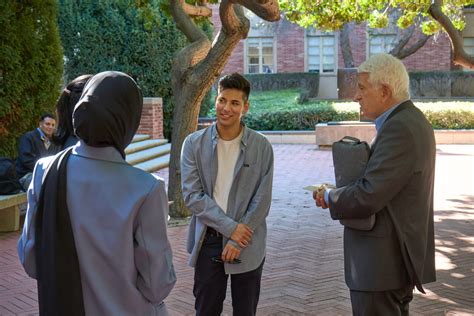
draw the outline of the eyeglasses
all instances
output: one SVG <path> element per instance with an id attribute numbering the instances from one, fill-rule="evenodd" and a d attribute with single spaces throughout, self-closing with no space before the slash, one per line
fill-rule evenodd
<path id="1" fill-rule="evenodd" d="M 224 262 L 220 256 L 216 256 L 218 257 L 213 257 L 211 258 L 212 262 L 217 263 L 224 263 Z M 236 258 L 229 262 L 225 262 L 231 264 L 236 264 L 241 263 L 241 260 Z"/>

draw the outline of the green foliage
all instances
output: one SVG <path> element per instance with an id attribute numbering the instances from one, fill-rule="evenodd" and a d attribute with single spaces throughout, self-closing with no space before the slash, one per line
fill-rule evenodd
<path id="1" fill-rule="evenodd" d="M 59 23 L 65 58 L 65 81 L 69 81 L 79 75 L 87 73 L 96 73 L 107 70 L 113 70 L 125 72 L 136 79 L 142 90 L 144 96 L 158 96 L 163 98 L 165 136 L 169 137 L 171 128 L 172 111 L 171 70 L 172 60 L 178 50 L 185 46 L 186 40 L 180 31 L 178 31 L 172 18 L 162 13 L 159 9 L 161 2 L 157 0 L 151 0 L 137 5 L 136 0 L 88 0 L 78 1 L 60 0 L 60 10 Z"/>
<path id="2" fill-rule="evenodd" d="M 2 28 L 0 36 L 0 156 L 17 157 L 17 141 L 22 134 L 38 125 L 39 118 L 43 112 L 53 112 L 56 98 L 59 94 L 62 71 L 62 53 L 56 21 L 57 13 L 57 5 L 55 0 L 36 0 L 32 1 L 0 1 L 0 24 Z"/>
<path id="3" fill-rule="evenodd" d="M 256 130 L 313 130 L 316 124 L 322 122 L 334 121 L 359 120 L 359 113 L 354 111 L 339 111 L 327 105 L 317 107 L 301 109 L 296 108 L 292 110 L 280 110 L 258 114 L 248 114 L 244 119 L 247 126 Z"/>
<path id="4" fill-rule="evenodd" d="M 429 110 L 424 112 L 425 115 L 435 129 L 474 129 L 474 112 L 470 111 L 463 110 L 459 111 L 448 110 L 438 111 L 433 111 Z"/>
<path id="5" fill-rule="evenodd" d="M 381 28 L 387 26 L 388 20 L 388 13 L 390 9 L 397 8 L 402 12 L 396 24 L 401 28 L 405 28 L 415 23 L 420 25 L 423 32 L 429 35 L 435 33 L 441 29 L 439 23 L 432 19 L 428 12 L 432 0 L 418 0 L 414 1 L 398 0 L 387 1 L 375 0 L 366 0 L 358 1 L 352 0 L 342 1 L 322 0 L 317 2 L 304 0 L 279 0 L 280 7 L 285 12 L 288 19 L 304 27 L 314 27 L 320 29 L 331 31 L 341 29 L 344 24 L 350 22 L 369 22 L 369 26 L 373 28 Z M 450 18 L 454 25 L 458 30 L 462 30 L 465 25 L 462 7 L 473 4 L 473 0 L 444 0 L 442 8 L 443 12 Z"/>

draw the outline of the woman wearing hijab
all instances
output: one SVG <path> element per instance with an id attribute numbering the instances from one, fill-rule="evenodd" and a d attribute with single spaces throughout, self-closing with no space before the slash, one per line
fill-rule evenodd
<path id="1" fill-rule="evenodd" d="M 18 244 L 19 257 L 28 275 L 38 280 L 40 315 L 168 315 L 163 302 L 175 284 L 175 275 L 172 263 L 172 254 L 166 231 L 168 204 L 163 181 L 126 163 L 124 149 L 131 141 L 139 125 L 142 107 L 142 94 L 133 79 L 123 73 L 110 71 L 97 74 L 88 81 L 73 114 L 73 125 L 80 142 L 55 156 L 42 159 L 36 165 L 33 176 L 33 182 L 28 191 L 28 208 L 23 231 Z"/>
<path id="2" fill-rule="evenodd" d="M 72 116 L 75 105 L 79 101 L 85 85 L 92 76 L 88 74 L 86 75 L 82 75 L 72 80 L 63 90 L 56 104 L 56 115 L 58 119 L 58 124 L 53 139 L 56 144 L 60 146 L 61 150 L 72 146 L 76 144 L 78 140 L 73 131 Z"/>

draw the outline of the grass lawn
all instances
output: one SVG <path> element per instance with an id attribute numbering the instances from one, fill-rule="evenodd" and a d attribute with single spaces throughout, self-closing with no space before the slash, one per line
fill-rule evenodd
<path id="1" fill-rule="evenodd" d="M 334 101 L 311 100 L 303 104 L 298 104 L 296 100 L 299 95 L 299 89 L 287 89 L 289 90 L 269 91 L 253 91 L 250 95 L 250 108 L 249 112 L 253 114 L 259 114 L 269 112 L 302 109 L 309 109 L 317 107 L 333 107 L 339 111 L 359 111 L 359 104 L 355 102 L 334 100 Z M 432 99 L 427 101 L 421 100 L 415 100 L 414 104 L 423 111 L 429 110 L 433 111 L 454 110 L 462 110 L 469 111 L 474 113 L 474 100 L 447 100 L 433 101 Z M 213 107 L 208 116 L 215 116 Z M 212 101 L 216 97 L 213 94 Z"/>

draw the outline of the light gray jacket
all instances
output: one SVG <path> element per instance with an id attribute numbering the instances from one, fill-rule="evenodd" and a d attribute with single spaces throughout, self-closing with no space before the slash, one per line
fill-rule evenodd
<path id="1" fill-rule="evenodd" d="M 172 261 L 172 252 L 167 236 L 167 228 L 168 204 L 163 181 L 126 163 L 116 149 L 112 147 L 99 148 L 87 146 L 81 141 L 74 148 L 67 165 L 67 200 L 79 262 L 85 310 L 87 315 L 168 315 L 163 301 L 173 288 L 176 279 Z M 18 252 L 20 260 L 29 276 L 36 278 L 35 253 L 35 225 L 37 206 L 45 170 L 55 157 L 48 157 L 38 161 L 34 171 L 32 183 L 28 191 L 28 209 L 22 234 L 18 244 Z"/>
<path id="2" fill-rule="evenodd" d="M 187 250 L 191 254 L 189 262 L 191 266 L 195 265 L 205 234 L 208 225 L 224 235 L 223 246 L 228 242 L 241 249 L 234 241 L 229 239 L 238 223 L 247 224 L 254 232 L 250 244 L 241 251 L 240 258 L 242 262 L 238 264 L 225 264 L 225 271 L 229 274 L 242 273 L 256 269 L 262 262 L 265 256 L 266 238 L 267 231 L 266 224 L 266 218 L 270 210 L 273 174 L 273 151 L 271 145 L 264 136 L 244 126 L 240 147 L 240 153 L 237 160 L 228 200 L 227 213 L 223 212 L 213 198 L 213 191 L 216 180 L 218 163 L 217 154 L 218 133 L 215 124 L 205 129 L 197 131 L 186 138 L 183 147 L 181 157 L 181 167 L 182 189 L 185 202 L 187 206 L 193 213 L 188 236 Z"/>

